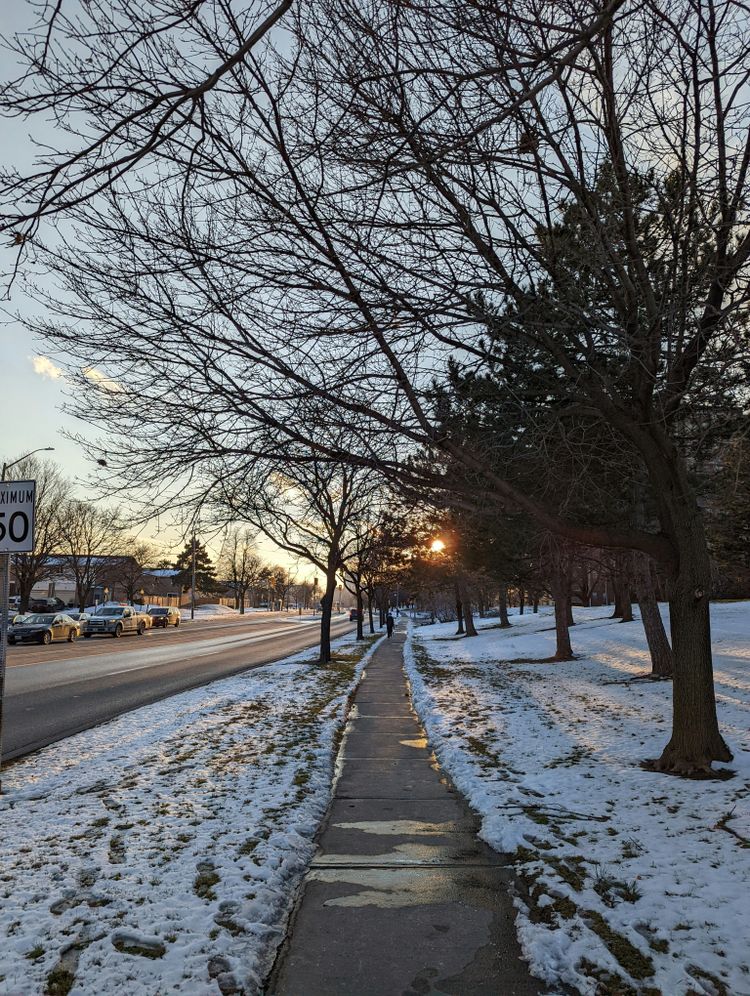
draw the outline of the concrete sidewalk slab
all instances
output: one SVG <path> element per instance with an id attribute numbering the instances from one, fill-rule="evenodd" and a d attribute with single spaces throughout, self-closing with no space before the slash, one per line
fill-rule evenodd
<path id="1" fill-rule="evenodd" d="M 508 889 L 513 874 L 500 857 L 477 837 L 478 821 L 437 764 L 408 699 L 402 659 L 403 637 L 397 634 L 378 649 L 361 682 L 339 754 L 340 773 L 314 861 L 308 873 L 289 936 L 281 950 L 266 992 L 275 996 L 486 996 L 538 996 L 542 989 L 521 960 L 514 924 L 515 916 Z"/>

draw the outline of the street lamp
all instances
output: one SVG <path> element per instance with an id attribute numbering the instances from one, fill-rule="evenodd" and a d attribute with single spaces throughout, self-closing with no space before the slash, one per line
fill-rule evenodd
<path id="1" fill-rule="evenodd" d="M 6 472 L 14 466 L 31 456 L 39 452 L 45 452 L 54 451 L 54 447 L 41 447 L 29 452 L 23 456 L 10 463 L 4 463 L 2 469 L 2 475 L 0 479 L 5 482 Z"/>

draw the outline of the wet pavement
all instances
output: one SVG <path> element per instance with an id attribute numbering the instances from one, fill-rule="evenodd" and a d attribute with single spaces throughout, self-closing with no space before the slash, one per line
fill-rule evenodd
<path id="1" fill-rule="evenodd" d="M 512 875 L 500 856 L 477 838 L 478 821 L 437 764 L 411 706 L 402 665 L 403 635 L 398 633 L 377 650 L 358 689 L 339 757 L 340 770 L 330 811 L 292 923 L 289 938 L 281 950 L 266 993 L 276 996 L 432 996 L 436 994 L 491 996 L 537 996 L 543 987 L 529 975 L 516 938 L 513 905 L 507 889 Z"/>

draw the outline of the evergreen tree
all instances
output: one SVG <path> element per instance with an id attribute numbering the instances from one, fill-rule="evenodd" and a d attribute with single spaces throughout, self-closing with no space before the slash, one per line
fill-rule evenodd
<path id="1" fill-rule="evenodd" d="M 196 540 L 195 549 L 195 565 L 196 589 L 209 594 L 217 590 L 218 584 L 213 563 L 204 544 Z M 177 579 L 184 591 L 189 590 L 192 584 L 192 541 L 189 541 L 177 558 L 173 567 L 181 572 Z"/>

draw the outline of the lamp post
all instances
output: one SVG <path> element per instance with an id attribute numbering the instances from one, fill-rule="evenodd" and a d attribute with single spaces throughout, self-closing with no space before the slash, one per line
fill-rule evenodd
<path id="1" fill-rule="evenodd" d="M 195 596 L 196 574 L 196 535 L 194 529 L 192 539 L 192 555 L 191 578 L 191 620 L 194 620 L 195 616 Z"/>
<path id="2" fill-rule="evenodd" d="M 2 744 L 4 693 L 7 653 L 7 632 L 9 620 L 10 553 L 1 553 L 0 558 L 0 766 L 2 759 Z M 40 447 L 9 463 L 3 463 L 0 481 L 5 482 L 7 471 L 29 457 L 39 452 L 53 451 L 54 447 Z M 3 790 L 0 781 L 0 792 Z"/>

